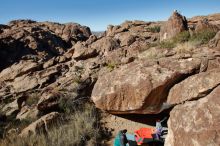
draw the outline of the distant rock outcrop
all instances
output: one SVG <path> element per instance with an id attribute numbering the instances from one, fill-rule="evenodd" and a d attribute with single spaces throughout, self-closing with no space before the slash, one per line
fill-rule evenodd
<path id="1" fill-rule="evenodd" d="M 175 36 L 179 33 L 184 31 L 188 30 L 188 26 L 186 18 L 177 12 L 174 12 L 170 18 L 168 20 L 161 28 L 160 37 L 160 41 L 161 41 L 173 38 Z"/>
<path id="2" fill-rule="evenodd" d="M 218 27 L 216 25 L 210 24 L 208 19 L 202 19 L 204 20 L 200 20 L 197 24 L 195 28 L 195 33 L 202 31 L 207 30 L 207 29 L 211 31 L 217 31 L 218 29 Z"/>

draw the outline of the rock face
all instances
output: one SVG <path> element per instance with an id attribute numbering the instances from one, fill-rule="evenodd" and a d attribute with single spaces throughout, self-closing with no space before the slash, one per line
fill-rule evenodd
<path id="1" fill-rule="evenodd" d="M 163 102 L 165 102 L 167 93 L 170 87 L 183 77 L 188 74 L 190 74 L 199 68 L 200 64 L 200 60 L 192 59 L 186 60 L 174 61 L 170 64 L 165 64 L 159 65 L 155 63 L 150 64 L 147 62 L 139 62 L 131 63 L 113 71 L 99 78 L 93 90 L 92 94 L 92 98 L 95 103 L 97 107 L 108 111 L 112 113 L 140 113 L 138 114 L 147 113 L 156 113 L 160 112 L 163 107 Z"/>
<path id="2" fill-rule="evenodd" d="M 170 17 L 166 23 L 166 24 L 161 27 L 160 37 L 160 41 L 166 40 L 172 38 L 178 34 L 178 33 L 188 30 L 188 27 L 186 18 L 178 13 L 179 12 L 174 12 L 171 17 Z"/>
<path id="3" fill-rule="evenodd" d="M 220 118 L 219 114 L 220 104 L 219 96 L 220 94 L 220 86 L 217 86 L 211 93 L 205 97 L 196 101 L 189 101 L 182 105 L 178 105 L 172 110 L 170 114 L 170 118 L 168 124 L 169 130 L 168 128 L 169 133 L 167 138 L 166 139 L 165 146 L 194 146 L 192 145 L 201 146 L 207 145 L 218 146 L 220 143 L 220 130 L 219 126 Z"/>

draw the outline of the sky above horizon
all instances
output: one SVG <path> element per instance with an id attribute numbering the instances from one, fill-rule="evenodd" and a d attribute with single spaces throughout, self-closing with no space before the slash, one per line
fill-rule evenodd
<path id="1" fill-rule="evenodd" d="M 201 15 L 205 15 L 215 13 L 220 13 L 220 0 L 201 0 L 197 1 L 189 0 L 152 0 L 154 1 L 146 0 L 2 0 L 0 7 L 0 24 L 7 24 L 9 21 L 17 19 L 30 19 L 38 21 L 50 21 L 62 23 L 75 22 L 80 24 L 85 25 L 90 27 L 92 31 L 101 31 L 105 30 L 109 24 L 116 25 L 120 24 L 126 20 L 139 20 L 150 21 L 167 20 L 168 18 L 175 9 L 188 18 L 194 16 Z"/>

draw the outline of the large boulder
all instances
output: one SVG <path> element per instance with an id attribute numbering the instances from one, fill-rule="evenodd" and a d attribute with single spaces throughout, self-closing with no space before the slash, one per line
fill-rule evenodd
<path id="1" fill-rule="evenodd" d="M 115 35 L 115 38 L 119 39 L 120 43 L 120 46 L 129 46 L 134 42 L 136 41 L 136 36 L 132 35 L 132 33 L 126 32 L 122 33 L 120 33 Z"/>
<path id="2" fill-rule="evenodd" d="M 77 42 L 74 46 L 74 52 L 72 57 L 77 60 L 82 60 L 90 58 L 95 57 L 99 54 L 99 51 L 97 49 L 88 47 L 87 44 L 81 42 Z"/>
<path id="3" fill-rule="evenodd" d="M 169 94 L 167 101 L 167 103 L 172 104 L 178 104 L 189 100 L 193 100 L 198 99 L 205 96 L 214 88 L 220 84 L 220 68 L 216 68 L 218 69 L 213 69 L 203 73 L 197 74 L 186 79 L 180 83 L 175 85 L 170 91 Z"/>
<path id="4" fill-rule="evenodd" d="M 207 145 L 214 146 L 219 146 L 220 142 L 220 129 L 219 125 L 220 119 L 220 111 L 219 113 L 220 106 L 220 102 L 219 98 L 220 92 L 220 86 L 217 86 L 211 93 L 205 97 L 195 101 L 189 101 L 183 104 L 175 106 L 173 110 L 171 111 L 170 116 L 168 123 L 168 135 L 165 141 L 165 146 L 209 146 Z"/>
<path id="5" fill-rule="evenodd" d="M 175 11 L 165 24 L 161 27 L 160 36 L 160 41 L 161 41 L 173 38 L 174 37 L 181 32 L 188 30 L 188 27 L 186 18 L 177 12 Z"/>
<path id="6" fill-rule="evenodd" d="M 97 52 L 101 52 L 106 55 L 109 53 L 107 52 L 109 52 L 116 49 L 120 47 L 120 45 L 117 39 L 115 39 L 111 37 L 104 37 L 91 44 L 91 47 L 94 51 L 94 49 L 97 50 L 99 51 Z"/>
<path id="7" fill-rule="evenodd" d="M 98 78 L 98 80 L 95 85 L 92 92 L 92 99 L 98 108 L 105 110 L 111 113 L 121 114 L 134 113 L 144 114 L 149 113 L 157 113 L 164 109 L 163 103 L 165 102 L 170 87 L 171 87 L 177 82 L 184 77 L 194 72 L 200 67 L 200 59 L 188 59 L 184 60 L 168 60 L 169 63 L 165 63 L 161 65 L 156 62 L 142 61 L 133 62 L 129 64 L 123 66 L 117 69 Z M 165 60 L 162 62 L 166 62 Z"/>

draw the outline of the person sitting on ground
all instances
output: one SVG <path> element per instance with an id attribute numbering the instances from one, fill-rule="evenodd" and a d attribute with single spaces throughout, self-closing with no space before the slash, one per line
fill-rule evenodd
<path id="1" fill-rule="evenodd" d="M 159 140 L 162 135 L 163 131 L 163 127 L 162 124 L 167 118 L 166 116 L 164 119 L 160 121 L 159 119 L 157 120 L 156 121 L 156 128 L 155 135 L 156 137 L 155 138 Z"/>
<path id="2" fill-rule="evenodd" d="M 127 130 L 126 129 L 119 131 L 119 132 L 116 137 L 114 141 L 114 146 L 126 146 L 126 145 L 128 142 L 126 135 Z"/>

